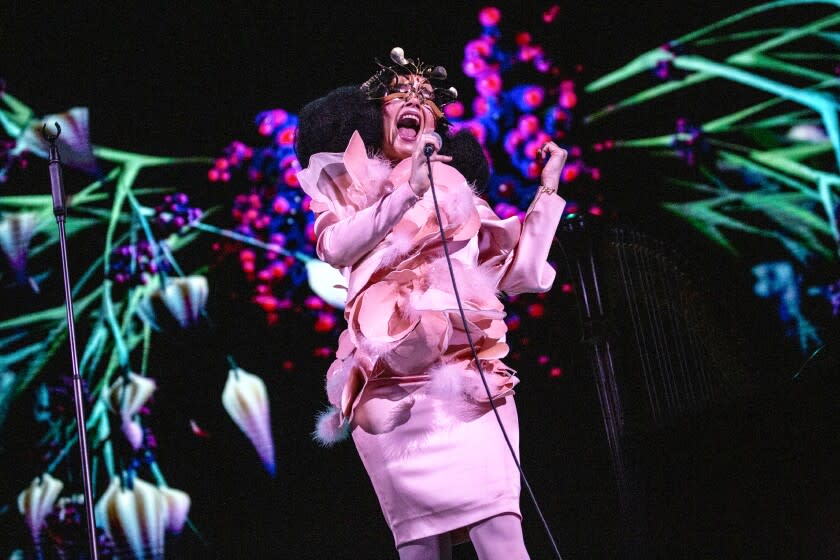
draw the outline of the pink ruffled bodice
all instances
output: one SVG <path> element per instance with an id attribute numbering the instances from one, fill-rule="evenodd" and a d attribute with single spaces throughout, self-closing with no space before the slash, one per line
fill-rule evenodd
<path id="1" fill-rule="evenodd" d="M 349 422 L 362 392 L 371 381 L 385 378 L 410 382 L 424 381 L 478 401 L 487 400 L 468 345 L 443 252 L 431 191 L 419 199 L 409 187 L 410 159 L 392 168 L 385 161 L 368 157 L 361 138 L 355 133 L 344 153 L 317 153 L 297 176 L 303 189 L 312 199 L 311 208 L 316 214 L 317 256 L 343 271 L 348 288 L 344 315 L 348 326 L 340 337 L 335 360 L 327 372 L 327 392 L 330 403 L 338 409 L 341 424 Z M 509 393 L 518 381 L 501 360 L 508 353 L 503 307 L 497 296 L 498 292 L 516 293 L 549 290 L 555 273 L 545 260 L 565 202 L 558 195 L 539 194 L 522 225 L 517 217 L 501 220 L 485 201 L 476 196 L 461 174 L 449 165 L 435 162 L 433 171 L 444 231 L 470 333 L 495 397 Z"/>

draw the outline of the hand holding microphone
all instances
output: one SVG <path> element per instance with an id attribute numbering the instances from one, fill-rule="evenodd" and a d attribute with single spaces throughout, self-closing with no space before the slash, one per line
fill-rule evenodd
<path id="1" fill-rule="evenodd" d="M 442 145 L 442 138 L 438 133 L 433 131 L 434 132 L 427 133 L 423 136 L 430 136 L 434 138 L 434 142 L 430 141 L 426 141 L 424 146 L 423 153 L 426 157 L 430 157 L 434 153 L 438 151 Z"/>
<path id="2" fill-rule="evenodd" d="M 429 189 L 430 185 L 426 161 L 433 162 L 439 161 L 445 163 L 451 161 L 452 157 L 443 155 L 438 153 L 442 145 L 442 139 L 440 135 L 433 131 L 421 134 L 416 145 L 415 150 L 412 156 L 412 166 L 409 184 L 416 195 L 420 197 Z"/>

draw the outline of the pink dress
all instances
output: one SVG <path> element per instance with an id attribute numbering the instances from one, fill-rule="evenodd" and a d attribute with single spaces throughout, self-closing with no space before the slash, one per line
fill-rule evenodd
<path id="1" fill-rule="evenodd" d="M 349 428 L 397 545 L 450 531 L 458 542 L 470 524 L 504 512 L 519 515 L 520 477 L 502 435 L 475 366 L 457 306 L 441 242 L 430 190 L 419 200 L 409 187 L 410 159 L 392 168 L 386 161 L 368 157 L 361 138 L 355 133 L 344 153 L 317 153 L 298 177 L 317 217 L 315 228 L 318 257 L 343 271 L 348 286 L 345 313 L 348 328 L 340 335 L 337 356 L 327 373 L 326 390 L 338 424 Z M 518 454 L 518 420 L 512 392 L 519 379 L 501 360 L 508 353 L 503 307 L 496 294 L 549 290 L 556 273 L 545 261 L 565 202 L 555 194 L 539 193 L 522 224 L 517 217 L 501 220 L 454 168 L 437 162 L 432 166 L 444 229 L 467 322 L 499 413 Z"/>

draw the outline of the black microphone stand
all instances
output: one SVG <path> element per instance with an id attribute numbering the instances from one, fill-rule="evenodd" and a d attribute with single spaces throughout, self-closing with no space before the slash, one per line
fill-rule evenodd
<path id="1" fill-rule="evenodd" d="M 42 135 L 49 144 L 49 168 L 54 214 L 58 225 L 66 310 L 72 369 L 72 382 L 81 465 L 88 539 L 91 559 L 98 560 L 92 490 L 86 434 L 86 424 L 81 379 L 78 362 L 69 272 L 65 229 L 66 211 L 66 203 L 60 158 L 56 141 L 62 131 L 60 126 L 56 121 L 57 134 L 48 136 L 45 123 L 42 129 Z"/>

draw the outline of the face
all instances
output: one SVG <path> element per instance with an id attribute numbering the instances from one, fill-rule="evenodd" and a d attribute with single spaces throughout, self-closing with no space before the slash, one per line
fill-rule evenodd
<path id="1" fill-rule="evenodd" d="M 382 108 L 384 127 L 383 154 L 394 162 L 411 156 L 423 133 L 434 131 L 436 118 L 435 113 L 436 108 L 433 101 L 434 89 L 425 78 L 412 74 L 397 77 L 392 84 L 389 93 L 385 98 Z"/>

